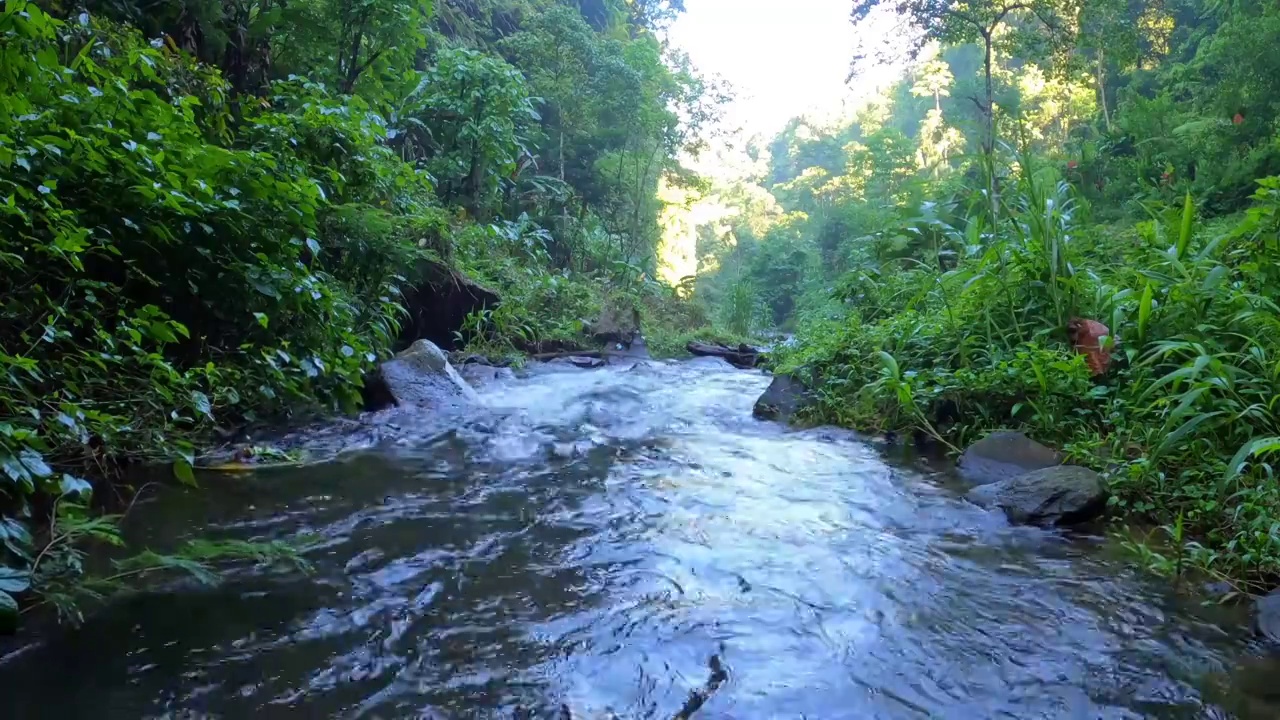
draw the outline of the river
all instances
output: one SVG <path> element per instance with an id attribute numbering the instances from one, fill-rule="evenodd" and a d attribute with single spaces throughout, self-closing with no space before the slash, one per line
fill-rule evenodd
<path id="1" fill-rule="evenodd" d="M 949 474 L 838 430 L 795 431 L 751 419 L 751 404 L 769 382 L 766 376 L 704 360 L 591 371 L 546 369 L 482 389 L 487 408 L 461 417 L 407 414 L 384 422 L 329 464 L 206 481 L 204 493 L 169 491 L 137 512 L 131 532 L 155 543 L 200 530 L 229 537 L 314 538 L 312 574 L 245 568 L 215 589 L 179 584 L 113 603 L 78 630 L 61 632 L 0 665 L 2 717 L 103 720 L 149 718 L 676 718 L 799 718 L 1275 718 L 1280 707 L 1266 697 L 1280 672 L 1264 669 L 1241 612 L 1210 607 L 1143 572 L 1102 538 L 1009 526 L 1002 516 L 965 503 Z"/>

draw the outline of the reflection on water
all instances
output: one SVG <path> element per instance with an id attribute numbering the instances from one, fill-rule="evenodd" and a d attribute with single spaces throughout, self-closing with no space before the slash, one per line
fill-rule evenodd
<path id="1" fill-rule="evenodd" d="M 1179 718 L 1280 716 L 1264 677 L 1275 667 L 1255 657 L 1240 616 L 1206 612 L 1099 549 L 1099 541 L 1009 526 L 919 470 L 887 465 L 875 448 L 839 431 L 792 432 L 750 419 L 750 406 L 768 378 L 704 361 L 599 371 L 543 371 L 486 391 L 487 410 L 466 418 L 401 415 L 324 441 L 364 447 L 322 466 L 225 481 L 204 494 L 173 493 L 140 513 L 134 533 L 158 545 L 203 525 L 237 537 L 318 537 L 311 577 L 245 569 L 220 589 L 176 587 L 117 603 L 87 625 L 0 666 L 0 693 L 20 718 L 254 717 L 451 718 L 575 717 L 672 718 L 712 673 L 713 656 L 723 661 L 728 680 L 715 684 L 698 718 Z"/>

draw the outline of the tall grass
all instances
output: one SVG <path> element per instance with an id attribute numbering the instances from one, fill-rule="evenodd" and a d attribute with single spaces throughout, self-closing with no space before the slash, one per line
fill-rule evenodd
<path id="1" fill-rule="evenodd" d="M 959 262 L 947 271 L 927 262 L 862 267 L 841 284 L 848 314 L 834 339 L 830 322 L 802 326 L 798 345 L 779 359 L 783 370 L 813 367 L 822 380 L 820 418 L 867 428 L 915 428 L 957 446 L 997 427 L 1020 427 L 1063 447 L 1076 462 L 1092 465 L 1108 476 L 1115 510 L 1177 528 L 1179 558 L 1212 573 L 1248 581 L 1280 575 L 1280 487 L 1273 462 L 1280 445 L 1280 179 L 1262 180 L 1251 211 L 1227 224 L 1200 222 L 1190 195 L 1175 207 L 1152 209 L 1150 219 L 1133 227 L 1090 227 L 1081 222 L 1087 210 L 1070 186 L 1024 158 L 1017 181 L 1004 190 L 997 213 L 983 206 L 949 223 L 930 219 L 930 231 L 959 252 Z M 1110 326 L 1117 360 L 1109 376 L 1095 379 L 1069 343 L 1065 325 L 1076 316 L 1095 318 Z"/>
<path id="2" fill-rule="evenodd" d="M 748 336 L 755 329 L 756 319 L 758 314 L 759 302 L 755 288 L 747 277 L 741 275 L 728 289 L 723 303 L 724 323 L 726 328 L 735 335 Z"/>

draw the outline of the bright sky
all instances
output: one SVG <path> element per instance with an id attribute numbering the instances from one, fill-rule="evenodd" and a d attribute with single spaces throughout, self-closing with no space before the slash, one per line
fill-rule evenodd
<path id="1" fill-rule="evenodd" d="M 700 70 L 726 78 L 734 87 L 738 98 L 730 112 L 730 124 L 741 126 L 748 136 L 758 133 L 771 136 L 791 117 L 816 112 L 838 111 L 843 100 L 853 97 L 855 90 L 845 85 L 854 48 L 854 29 L 850 20 L 851 0 L 686 0 L 686 10 L 668 31 L 671 42 L 687 51 Z"/>

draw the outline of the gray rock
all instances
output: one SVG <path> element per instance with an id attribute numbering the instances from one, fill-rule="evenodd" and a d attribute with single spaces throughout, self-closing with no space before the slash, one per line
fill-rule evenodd
<path id="1" fill-rule="evenodd" d="M 514 379 L 515 375 L 513 369 L 506 367 L 496 367 L 491 365 L 475 363 L 469 363 L 458 367 L 458 373 L 466 382 L 474 387 L 480 387 L 491 383 Z"/>
<path id="2" fill-rule="evenodd" d="M 615 343 L 610 346 L 608 351 L 610 356 L 624 359 L 641 361 L 653 359 L 642 334 L 636 334 L 628 346 L 621 343 Z"/>
<path id="3" fill-rule="evenodd" d="M 1018 432 L 994 432 L 970 446 L 958 461 L 957 467 L 960 476 L 976 486 L 1014 478 L 1031 471 L 1061 465 L 1062 456 L 1052 449 L 1033 440 Z"/>
<path id="4" fill-rule="evenodd" d="M 479 397 L 475 391 L 458 373 L 448 361 L 447 356 L 438 346 L 427 340 L 418 340 L 407 349 L 381 365 L 375 376 L 368 381 L 381 387 L 372 395 L 392 398 L 397 405 L 461 405 L 479 402 Z"/>
<path id="5" fill-rule="evenodd" d="M 753 415 L 760 419 L 788 422 L 799 412 L 814 405 L 813 395 L 803 383 L 789 375 L 775 375 L 771 383 L 765 392 L 757 401 L 753 409 Z"/>
<path id="6" fill-rule="evenodd" d="M 1013 478 L 978 486 L 969 491 L 968 498 L 980 506 L 1001 508 L 1012 523 L 1047 525 L 1064 525 L 1086 521 L 1095 517 L 1105 508 L 1107 494 L 1099 475 L 1092 470 L 1076 466 L 1055 466 L 1032 471 Z"/>
<path id="7" fill-rule="evenodd" d="M 596 341 L 607 345 L 620 344 L 629 348 L 640 333 L 641 318 L 638 309 L 610 303 L 603 308 L 599 317 L 596 321 L 584 324 L 585 334 L 592 336 Z"/>
<path id="8" fill-rule="evenodd" d="M 1257 598 L 1255 602 L 1255 627 L 1258 633 L 1270 641 L 1276 643 L 1280 643 L 1280 587 L 1268 594 Z"/>
<path id="9" fill-rule="evenodd" d="M 761 349 L 748 345 L 742 344 L 736 347 L 731 347 L 717 343 L 707 343 L 696 341 L 692 341 L 686 344 L 686 350 L 692 355 L 698 357 L 721 357 L 735 367 L 745 369 L 753 368 L 759 365 L 763 358 Z"/>
<path id="10" fill-rule="evenodd" d="M 606 360 L 600 357 L 582 356 L 576 355 L 554 359 L 545 364 L 552 366 L 570 366 L 583 369 L 595 369 L 603 367 L 607 364 Z"/>

